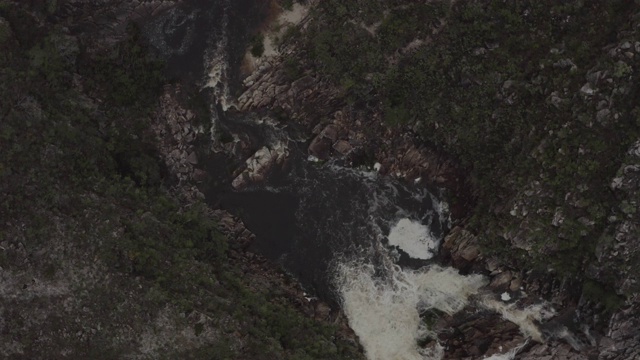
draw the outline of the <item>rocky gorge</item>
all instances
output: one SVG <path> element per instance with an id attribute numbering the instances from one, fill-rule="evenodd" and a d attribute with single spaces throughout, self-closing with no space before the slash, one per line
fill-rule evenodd
<path id="1" fill-rule="evenodd" d="M 170 178 L 170 190 L 187 208 L 210 196 L 211 188 L 234 192 L 251 191 L 295 167 L 296 156 L 346 168 L 374 170 L 376 175 L 412 187 L 442 190 L 450 204 L 451 228 L 443 239 L 437 262 L 457 268 L 463 274 L 484 274 L 486 285 L 471 297 L 473 305 L 452 314 L 437 310 L 424 312 L 422 320 L 436 335 L 422 340 L 421 347 L 441 348 L 442 359 L 510 358 L 523 359 L 636 359 L 640 353 L 640 339 L 635 331 L 639 320 L 636 269 L 637 236 L 635 162 L 635 144 L 628 149 L 610 181 L 610 189 L 620 201 L 607 217 L 607 226 L 590 224 L 590 218 L 581 221 L 585 226 L 603 229 L 596 247 L 596 260 L 585 265 L 585 275 L 568 275 L 518 262 L 519 253 L 507 255 L 512 247 L 534 254 L 555 251 L 529 242 L 536 219 L 530 216 L 549 211 L 535 199 L 552 197 L 542 181 L 532 181 L 519 192 L 488 209 L 495 214 L 514 212 L 519 225 L 503 224 L 503 237 L 509 244 L 505 250 L 488 249 L 481 236 L 485 230 L 471 222 L 483 198 L 463 162 L 423 136 L 420 123 L 389 124 L 381 99 L 364 103 L 350 99 L 348 90 L 314 65 L 304 42 L 305 30 L 324 18 L 311 11 L 296 27 L 301 33 L 282 42 L 275 55 L 259 59 L 254 69 L 239 76 L 237 101 L 231 95 L 218 105 L 228 83 L 233 83 L 233 73 L 203 92 L 212 103 L 205 111 L 188 103 L 193 95 L 185 84 L 165 85 L 157 95 L 157 104 L 149 117 L 151 133 Z M 352 345 L 357 341 L 344 315 L 331 299 L 311 300 L 290 276 L 277 270 L 250 246 L 261 241 L 244 226 L 241 211 L 237 216 L 220 209 L 206 209 L 207 217 L 214 220 L 229 244 L 229 255 L 240 269 L 251 292 L 273 296 L 272 302 L 292 307 L 305 316 L 338 325 L 338 342 Z M 154 335 L 146 333 L 138 350 L 122 350 L 121 354 L 157 357 L 167 345 L 160 344 L 176 332 L 182 334 L 168 345 L 182 350 L 202 348 L 219 338 L 220 324 L 241 324 L 230 313 L 226 319 L 212 319 L 201 307 L 208 297 L 195 300 L 195 309 L 183 315 L 173 305 L 165 307 L 154 320 Z M 632 77 L 612 76 L 597 68 L 589 69 L 585 84 L 574 92 L 549 94 L 549 100 L 556 108 L 569 101 L 594 103 L 594 120 L 603 122 L 615 118 L 618 94 L 633 93 Z M 87 31 L 91 36 L 116 42 L 125 29 L 124 23 L 146 16 L 154 20 L 181 6 L 180 2 L 154 3 L 66 2 L 60 7 L 81 19 L 80 9 L 93 14 L 78 25 L 95 26 L 97 9 L 120 15 L 110 19 L 109 36 Z M 630 75 L 635 67 L 635 21 L 616 44 L 604 48 L 618 70 Z M 64 286 L 35 287 L 30 298 L 67 301 L 67 313 L 93 312 L 65 298 Z M 234 358 L 261 358 L 258 352 L 243 352 L 253 336 L 241 325 L 234 325 L 231 348 L 242 349 Z M 16 358 L 41 354 L 13 334 L 4 355 Z M 92 283 L 112 284 L 111 276 L 95 275 L 106 270 L 73 263 L 79 270 L 65 270 L 61 273 L 85 273 Z M 554 210 L 549 222 L 560 232 L 566 217 L 562 208 Z M 3 248 L 22 253 L 24 259 L 35 256 L 23 245 L 3 243 Z M 28 335 L 41 321 L 12 324 Z M 565 198 L 574 208 L 583 209 L 578 195 L 567 193 Z M 23 299 L 13 293 L 9 274 L 4 299 Z M 130 328 L 143 328 L 148 314 L 141 313 Z M 26 320 L 31 317 L 16 304 L 4 311 L 21 312 Z M 514 91 L 511 95 L 505 81 L 503 101 L 520 95 Z M 55 305 L 40 310 L 43 323 Z M 334 358 L 338 355 L 310 355 L 306 358 Z M 253 128 L 256 122 L 268 130 L 242 131 Z M 86 107 L 100 112 L 96 99 Z M 543 139 L 539 147 L 555 142 L 555 138 Z M 147 278 L 135 278 L 142 290 Z M 523 330 L 523 323 L 535 325 L 529 332 Z M 130 251 L 123 262 L 136 260 Z M 21 277 L 39 270 L 36 264 Z M 66 277 L 53 275 L 54 285 Z M 578 194 L 590 188 L 577 184 Z M 80 332 L 79 341 L 93 337 Z M 219 158 L 225 158 L 225 169 L 220 168 Z M 66 352 L 73 355 L 76 345 L 71 345 Z M 242 47 L 234 58 L 245 56 Z M 252 123 L 247 128 L 235 119 Z M 210 202 L 225 202 L 214 195 Z M 212 59 L 205 56 L 204 70 Z M 34 284 L 43 280 L 33 274 Z M 135 308 L 135 301 L 122 303 Z M 117 342 L 124 345 L 127 334 Z M 111 44 L 96 40 L 101 47 Z M 21 233 L 15 226 L 10 234 Z M 87 329 L 89 335 L 101 330 Z M 356 352 L 340 352 L 357 357 Z M 127 297 L 147 296 L 130 293 Z M 219 348 L 212 353 L 225 353 Z M 312 1 L 306 6 L 317 7 Z"/>

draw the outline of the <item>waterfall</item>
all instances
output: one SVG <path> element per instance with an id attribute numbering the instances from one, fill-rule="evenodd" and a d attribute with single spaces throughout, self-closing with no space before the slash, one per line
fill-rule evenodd
<path id="1" fill-rule="evenodd" d="M 501 314 L 504 319 L 518 325 L 523 335 L 537 342 L 544 342 L 544 337 L 535 322 L 542 322 L 549 319 L 555 315 L 555 311 L 550 307 L 548 303 L 543 302 L 531 305 L 523 309 L 519 309 L 515 303 L 509 304 L 496 300 L 491 296 L 486 296 L 480 301 L 479 305 L 485 308 Z"/>
<path id="2" fill-rule="evenodd" d="M 358 336 L 369 360 L 436 360 L 442 358 L 443 348 L 435 340 L 430 348 L 420 348 L 419 343 L 427 339 L 437 340 L 437 334 L 422 321 L 421 314 L 432 309 L 452 315 L 469 305 L 487 309 L 498 313 L 506 320 L 518 325 L 523 335 L 528 339 L 538 342 L 544 342 L 544 337 L 537 325 L 553 317 L 555 313 L 548 303 L 543 302 L 521 309 L 514 303 L 508 304 L 496 299 L 496 295 L 488 293 L 484 288 L 489 282 L 485 276 L 474 274 L 463 276 L 454 268 L 431 265 L 416 270 L 402 268 L 393 262 L 393 256 L 386 249 L 378 248 L 383 259 L 381 263 L 375 265 L 370 262 L 371 255 L 349 260 L 337 260 L 334 269 L 334 283 L 340 297 L 342 307 L 351 327 Z M 494 360 L 513 360 L 515 356 L 527 343 L 501 354 L 496 354 L 488 358 Z M 572 338 L 570 334 L 565 334 L 567 338 Z"/>
<path id="3" fill-rule="evenodd" d="M 480 274 L 460 275 L 456 269 L 433 264 L 417 269 L 404 268 L 398 265 L 396 252 L 379 242 L 371 248 L 354 257 L 338 257 L 333 268 L 333 283 L 339 295 L 342 307 L 351 327 L 358 336 L 369 360 L 436 360 L 442 358 L 444 349 L 437 341 L 437 334 L 422 320 L 421 315 L 433 309 L 452 316 L 469 305 L 498 313 L 504 319 L 517 325 L 525 338 L 544 343 L 545 339 L 538 325 L 555 316 L 555 311 L 546 301 L 520 308 L 516 302 L 508 303 L 485 287 L 489 282 L 488 278 Z M 428 259 L 438 250 L 434 246 L 440 242 L 431 235 L 427 226 L 408 219 L 401 219 L 389 230 L 388 245 L 397 246 L 413 257 Z M 495 354 L 487 359 L 500 360 L 514 359 L 515 355 L 525 346 L 527 342 L 502 354 Z M 431 347 L 419 346 L 430 339 Z M 572 339 L 571 334 L 565 334 L 564 338 Z"/>
<path id="4" fill-rule="evenodd" d="M 443 350 L 439 344 L 427 349 L 418 346 L 418 342 L 435 335 L 421 320 L 420 314 L 432 308 L 452 315 L 468 305 L 470 296 L 478 293 L 479 289 L 488 283 L 482 275 L 461 276 L 454 268 L 445 268 L 435 265 L 416 270 L 404 270 L 387 259 L 381 272 L 365 260 L 356 260 L 339 263 L 335 270 L 335 283 L 341 298 L 342 306 L 352 328 L 358 336 L 369 360 L 433 360 L 442 358 Z"/>
<path id="5" fill-rule="evenodd" d="M 229 1 L 224 1 L 224 10 L 221 15 L 219 29 L 220 33 L 215 36 L 215 44 L 206 50 L 204 58 L 206 71 L 203 88 L 211 88 L 213 91 L 213 97 L 220 105 L 225 112 L 232 107 L 235 107 L 235 100 L 231 95 L 229 87 L 229 80 L 230 72 L 228 47 L 229 45 L 229 14 Z M 212 129 L 216 126 L 214 122 Z"/>

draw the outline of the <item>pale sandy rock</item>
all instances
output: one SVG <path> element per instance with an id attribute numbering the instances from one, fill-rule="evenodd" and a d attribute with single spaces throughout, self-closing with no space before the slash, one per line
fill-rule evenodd
<path id="1" fill-rule="evenodd" d="M 275 166 L 282 165 L 288 155 L 288 149 L 285 143 L 278 143 L 270 147 L 263 147 L 254 153 L 245 163 L 245 168 L 232 182 L 232 186 L 237 189 L 243 188 L 252 183 L 263 181 L 273 168 Z"/>

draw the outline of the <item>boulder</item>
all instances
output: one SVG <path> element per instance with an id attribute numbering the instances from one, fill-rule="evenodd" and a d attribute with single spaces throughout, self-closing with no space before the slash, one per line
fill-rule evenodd
<path id="1" fill-rule="evenodd" d="M 279 166 L 283 164 L 288 155 L 288 149 L 286 144 L 280 142 L 270 147 L 265 146 L 254 153 L 250 158 L 245 161 L 245 168 L 232 182 L 232 186 L 236 189 L 240 189 L 254 182 L 259 182 L 265 179 L 275 166 Z"/>
<path id="2" fill-rule="evenodd" d="M 309 146 L 308 151 L 309 154 L 314 156 L 320 159 L 325 160 L 330 157 L 330 153 L 332 142 L 328 139 L 324 137 L 320 134 L 320 135 L 316 136 Z"/>
<path id="3" fill-rule="evenodd" d="M 347 154 L 352 150 L 352 146 L 350 145 L 348 141 L 343 140 L 339 140 L 333 145 L 333 149 L 337 152 L 343 155 Z"/>
<path id="4" fill-rule="evenodd" d="M 337 125 L 332 124 L 328 124 L 322 131 L 320 135 L 326 138 L 331 140 L 333 142 L 337 141 L 338 137 L 338 133 L 339 129 Z"/>
<path id="5" fill-rule="evenodd" d="M 198 163 L 197 156 L 195 152 L 192 152 L 186 157 L 186 161 L 191 164 L 193 165 L 197 165 Z"/>
<path id="6" fill-rule="evenodd" d="M 480 249 L 476 242 L 475 236 L 470 232 L 460 227 L 455 227 L 444 239 L 443 249 L 450 254 L 453 264 L 459 266 L 474 262 L 480 255 Z"/>
<path id="7" fill-rule="evenodd" d="M 504 271 L 493 277 L 489 286 L 497 291 L 501 291 L 506 289 L 509 288 L 513 278 L 513 273 L 512 275 L 511 271 L 506 270 L 508 271 Z"/>

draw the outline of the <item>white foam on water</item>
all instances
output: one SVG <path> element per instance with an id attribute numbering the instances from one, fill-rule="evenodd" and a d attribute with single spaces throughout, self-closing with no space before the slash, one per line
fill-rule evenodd
<path id="1" fill-rule="evenodd" d="M 212 88 L 215 99 L 218 101 L 224 111 L 236 106 L 235 101 L 230 93 L 228 81 L 229 79 L 229 63 L 227 47 L 229 42 L 228 33 L 228 12 L 225 10 L 221 20 L 221 33 L 213 50 L 207 50 L 205 57 L 205 62 L 206 76 L 204 80 L 203 88 Z"/>
<path id="2" fill-rule="evenodd" d="M 439 240 L 433 236 L 429 228 L 425 225 L 407 218 L 399 219 L 397 224 L 391 228 L 388 238 L 390 245 L 399 247 L 411 257 L 417 259 L 431 259 L 435 254 L 439 244 Z"/>
<path id="3" fill-rule="evenodd" d="M 228 39 L 226 33 L 224 33 L 217 42 L 214 50 L 206 55 L 207 61 L 206 60 L 207 74 L 203 88 L 212 88 L 215 97 L 224 111 L 235 106 L 235 102 L 230 93 L 228 84 L 229 68 L 227 49 Z M 224 18 L 226 21 L 226 16 Z"/>
<path id="4" fill-rule="evenodd" d="M 232 107 L 236 107 L 235 99 L 231 95 L 229 87 L 229 73 L 230 69 L 228 55 L 228 16 L 226 10 L 221 19 L 221 33 L 218 38 L 214 47 L 207 50 L 205 54 L 205 61 L 204 66 L 206 70 L 202 88 L 208 88 L 212 89 L 214 102 L 212 108 L 210 122 L 210 128 L 211 140 L 216 144 L 218 135 L 219 118 L 215 106 L 215 102 L 219 103 L 223 111 L 226 111 Z"/>
<path id="5" fill-rule="evenodd" d="M 489 357 L 484 358 L 484 360 L 511 360 L 515 359 L 515 357 L 519 352 L 528 342 L 529 341 L 525 341 L 524 343 L 512 349 L 505 353 L 501 354 L 495 354 Z"/>
<path id="6" fill-rule="evenodd" d="M 339 176 L 356 176 L 360 178 L 364 182 L 374 182 L 379 180 L 379 174 L 375 171 L 371 171 L 363 167 L 353 168 L 343 167 L 330 160 L 326 166 L 327 169 L 329 169 Z M 386 201 L 389 202 L 390 198 Z M 394 191 L 397 193 L 397 190 Z"/>
<path id="7" fill-rule="evenodd" d="M 432 194 L 429 194 L 431 197 L 433 207 L 436 212 L 439 216 L 439 218 L 446 222 L 447 226 L 451 224 L 451 215 L 449 205 L 446 201 L 438 198 Z"/>
<path id="8" fill-rule="evenodd" d="M 554 316 L 555 312 L 548 303 L 533 304 L 521 310 L 515 304 L 506 304 L 490 295 L 484 296 L 478 295 L 488 283 L 488 279 L 482 275 L 474 274 L 466 276 L 459 274 L 456 269 L 434 265 L 416 270 L 404 269 L 393 263 L 391 255 L 386 252 L 383 256 L 383 265 L 375 266 L 361 259 L 339 263 L 335 268 L 334 281 L 350 326 L 358 336 L 368 360 L 434 360 L 443 358 L 444 350 L 437 342 L 431 348 L 420 348 L 417 343 L 428 338 L 437 339 L 436 334 L 423 323 L 419 315 L 431 309 L 435 309 L 451 315 L 460 311 L 468 305 L 477 305 L 501 314 L 504 319 L 518 325 L 524 336 L 531 340 L 542 343 L 545 339 L 537 324 L 545 321 Z M 527 343 L 521 345 L 502 354 L 495 354 L 484 359 L 497 360 L 512 360 Z M 558 334 L 573 345 L 571 334 Z"/>
<path id="9" fill-rule="evenodd" d="M 526 337 L 528 337 L 537 342 L 544 343 L 544 337 L 536 322 L 543 322 L 556 315 L 556 312 L 546 303 L 533 304 L 523 309 L 519 309 L 515 303 L 509 304 L 496 300 L 491 297 L 485 297 L 480 301 L 480 305 L 487 309 L 494 311 L 502 315 L 504 319 L 518 325 L 522 334 Z"/>
<path id="10" fill-rule="evenodd" d="M 369 360 L 424 360 L 441 359 L 444 350 L 438 345 L 426 349 L 418 347 L 417 342 L 425 337 L 434 335 L 420 319 L 420 313 L 430 309 L 437 309 L 451 315 L 461 310 L 468 304 L 470 296 L 477 293 L 479 289 L 487 283 L 486 279 L 480 275 L 460 276 L 455 269 L 436 266 L 414 270 L 403 269 L 387 261 L 383 278 L 377 275 L 373 265 L 352 261 L 337 265 L 335 280 L 344 311 L 351 327 L 357 334 Z"/>

